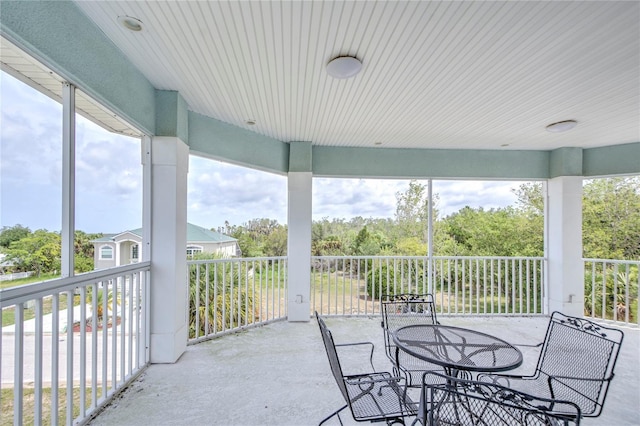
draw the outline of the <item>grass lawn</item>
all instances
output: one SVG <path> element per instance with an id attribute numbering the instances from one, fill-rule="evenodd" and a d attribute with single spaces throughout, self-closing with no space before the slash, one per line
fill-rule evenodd
<path id="1" fill-rule="evenodd" d="M 0 426 L 8 426 L 13 425 L 13 389 L 2 389 L 0 395 L 0 403 L 2 415 L 0 422 Z M 23 424 L 35 424 L 34 418 L 35 400 L 35 391 L 31 388 L 25 388 L 23 391 Z M 51 388 L 44 388 L 42 398 L 42 425 L 51 425 Z M 58 389 L 58 424 L 66 424 L 66 388 L 62 387 Z M 79 403 L 80 401 L 80 388 L 78 387 L 73 389 L 73 418 L 79 417 L 80 411 Z M 86 393 L 86 406 L 89 407 L 91 403 L 91 388 L 87 388 Z M 98 387 L 95 398 L 99 399 L 103 390 Z"/>
<path id="2" fill-rule="evenodd" d="M 15 324 L 15 307 L 10 307 L 2 310 L 2 327 Z M 52 311 L 52 297 L 47 297 L 43 299 L 43 314 L 50 314 Z M 67 297 L 65 293 L 59 296 L 59 311 L 64 311 L 67 307 Z M 35 317 L 35 308 L 24 309 L 24 320 L 26 321 Z M 74 306 L 79 305 L 79 296 L 74 296 Z"/>

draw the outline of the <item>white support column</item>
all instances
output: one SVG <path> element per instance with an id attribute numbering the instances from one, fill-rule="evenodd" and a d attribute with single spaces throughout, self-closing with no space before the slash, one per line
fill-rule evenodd
<path id="1" fill-rule="evenodd" d="M 310 287 L 312 212 L 312 172 L 289 172 L 288 177 L 288 303 L 288 318 L 289 322 L 298 321 L 310 321 Z"/>
<path id="2" fill-rule="evenodd" d="M 61 274 L 62 278 L 70 277 L 74 275 L 74 249 L 75 227 L 75 112 L 75 86 L 65 82 L 62 87 L 63 119 L 63 141 L 62 170 L 63 174 L 62 191 L 62 218 L 61 241 L 62 245 L 61 258 Z"/>
<path id="3" fill-rule="evenodd" d="M 577 316 L 583 316 L 584 296 L 584 267 L 582 257 L 582 177 L 576 176 L 564 176 L 548 180 L 547 215 L 547 247 L 548 269 L 548 292 L 549 312 L 560 311 L 568 315 Z"/>
<path id="4" fill-rule="evenodd" d="M 121 253 L 121 243 L 119 242 L 115 242 L 115 248 L 114 252 L 115 266 L 121 266 L 121 257 L 120 259 Z"/>
<path id="5" fill-rule="evenodd" d="M 189 147 L 177 137 L 153 137 L 152 142 L 152 170 L 151 197 L 152 207 L 151 230 L 151 287 L 150 362 L 155 363 L 174 363 L 186 349 L 188 327 L 187 315 L 188 291 L 186 255 L 187 180 L 189 153 Z"/>

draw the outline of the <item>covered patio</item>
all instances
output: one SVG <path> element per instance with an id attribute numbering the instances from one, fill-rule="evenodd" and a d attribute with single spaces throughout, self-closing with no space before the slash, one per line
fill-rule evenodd
<path id="1" fill-rule="evenodd" d="M 35 423 L 51 414 L 42 412 L 42 389 L 80 381 L 91 395 L 75 415 L 70 386 L 61 407 L 69 422 L 82 423 L 117 397 L 94 421 L 97 425 L 138 423 L 313 424 L 339 402 L 311 314 L 317 305 L 311 247 L 313 177 L 400 179 L 520 180 L 544 183 L 544 258 L 473 260 L 488 265 L 495 261 L 526 266 L 527 276 L 509 284 L 514 296 L 518 285 L 532 289 L 533 310 L 513 298 L 507 319 L 489 315 L 479 320 L 444 316 L 447 321 L 491 329 L 515 342 L 544 335 L 544 320 L 526 314 L 547 315 L 556 310 L 575 316 L 585 315 L 585 262 L 602 274 L 637 271 L 638 262 L 582 258 L 582 187 L 584 178 L 640 175 L 640 2 L 411 2 L 94 1 L 2 2 L 2 69 L 62 104 L 62 278 L 2 292 L 2 307 L 15 309 L 16 327 L 3 351 L 16 359 L 11 375 L 1 380 L 14 386 L 13 423 L 22 423 L 25 388 L 35 388 Z M 213 264 L 189 264 L 186 257 L 188 156 L 211 158 L 288 177 L 288 254 L 282 258 L 225 260 L 233 272 L 240 264 L 248 277 L 264 266 L 274 281 L 251 284 L 271 295 L 265 312 L 244 310 L 235 323 L 223 309 L 222 334 L 249 325 L 249 317 L 271 324 L 210 340 L 207 331 L 196 345 L 191 332 L 210 320 L 191 313 L 209 305 L 191 305 L 192 277 L 208 277 Z M 142 247 L 140 263 L 83 274 L 74 273 L 75 191 L 75 113 L 81 114 L 111 131 L 140 138 L 143 184 Z M 603 418 L 621 424 L 637 422 L 638 392 L 637 329 L 630 329 Z M 53 321 L 86 322 L 88 310 L 97 312 L 97 301 L 88 302 L 87 295 L 107 286 L 126 304 L 112 299 L 111 331 L 97 323 L 74 338 L 73 329 L 61 330 L 43 331 L 42 301 L 53 298 Z M 380 346 L 382 335 L 375 312 L 364 312 L 365 318 L 350 318 L 345 310 L 329 321 L 346 341 L 369 337 Z M 421 261 L 428 291 L 435 290 L 435 256 L 431 247 Z M 359 68 L 345 75 L 330 75 L 333 59 L 346 57 Z M 626 327 L 639 324 L 629 309 L 619 319 L 615 310 L 602 316 Z M 59 301 L 77 295 L 91 308 L 56 310 Z M 637 281 L 623 281 L 627 306 L 637 304 Z M 36 311 L 33 335 L 23 329 L 23 315 L 28 308 Z M 241 290 L 223 288 L 236 310 L 243 304 Z M 445 312 L 468 315 L 462 281 L 462 304 Z M 479 275 L 468 296 L 495 284 L 480 282 Z M 52 351 L 52 368 L 43 354 Z M 378 346 L 378 367 L 385 366 Z"/>
<path id="2" fill-rule="evenodd" d="M 317 324 L 314 319 L 310 323 L 294 324 L 283 321 L 190 346 L 175 364 L 153 365 L 106 409 L 89 423 L 93 425 L 121 425 L 142 424 L 175 425 L 180 424 L 205 425 L 314 425 L 345 403 L 331 373 Z M 623 327 L 624 342 L 603 414 L 598 418 L 582 420 L 584 425 L 637 425 L 640 418 L 637 409 L 640 403 L 640 366 L 638 356 L 640 333 L 637 328 Z M 440 323 L 473 329 L 498 336 L 511 343 L 533 344 L 542 341 L 549 320 L 545 317 L 475 317 L 439 316 Z M 331 317 L 325 317 L 337 342 L 371 341 L 375 344 L 374 365 L 378 371 L 391 371 L 391 364 L 385 356 L 379 316 L 357 317 Z M 347 371 L 366 372 L 361 369 L 368 365 L 366 352 L 347 354 L 343 367 Z M 535 366 L 540 348 L 520 347 L 525 362 L 515 372 L 532 372 Z M 355 424 L 347 409 L 341 417 L 345 424 Z M 330 424 L 338 424 L 335 417 Z"/>

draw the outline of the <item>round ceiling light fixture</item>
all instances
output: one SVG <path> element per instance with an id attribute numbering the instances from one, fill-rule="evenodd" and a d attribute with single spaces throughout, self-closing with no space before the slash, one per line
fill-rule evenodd
<path id="1" fill-rule="evenodd" d="M 124 15 L 125 16 L 118 16 L 118 21 L 122 26 L 131 31 L 138 32 L 142 30 L 142 21 L 136 18 Z"/>
<path id="2" fill-rule="evenodd" d="M 564 121 L 556 122 L 548 125 L 546 126 L 546 130 L 550 132 L 557 133 L 565 132 L 570 130 L 577 126 L 577 121 L 573 120 L 566 120 Z"/>
<path id="3" fill-rule="evenodd" d="M 348 56 L 341 56 L 333 59 L 327 64 L 326 69 L 328 74 L 335 78 L 343 79 L 352 77 L 359 73 L 362 68 L 362 62 L 358 59 L 354 57 Z"/>

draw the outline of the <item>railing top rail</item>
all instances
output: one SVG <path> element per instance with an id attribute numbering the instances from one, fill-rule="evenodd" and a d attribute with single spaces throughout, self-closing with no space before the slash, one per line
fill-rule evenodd
<path id="1" fill-rule="evenodd" d="M 289 257 L 286 256 L 276 256 L 272 257 L 258 257 L 246 258 L 238 257 L 230 258 L 212 259 L 190 260 L 186 261 L 188 265 L 197 264 L 218 263 L 239 262 L 262 261 L 285 260 Z"/>
<path id="2" fill-rule="evenodd" d="M 545 257 L 519 256 L 432 256 L 431 258 L 436 260 L 447 259 L 476 259 L 481 260 L 485 259 L 492 260 L 510 260 L 514 259 L 531 260 L 545 260 Z M 428 259 L 429 255 L 419 256 L 398 256 L 394 255 L 384 256 L 352 256 L 347 255 L 343 256 L 311 256 L 312 259 L 354 259 L 358 260 L 360 259 L 364 260 L 369 259 L 408 259 L 412 260 L 417 259 Z"/>
<path id="3" fill-rule="evenodd" d="M 120 276 L 143 271 L 148 271 L 151 267 L 151 263 L 147 261 L 90 272 L 71 277 L 49 280 L 0 290 L 0 307 L 2 308 L 26 301 L 60 292 L 72 290 L 81 285 L 116 278 Z"/>
<path id="4" fill-rule="evenodd" d="M 608 259 L 601 259 L 587 258 L 583 258 L 583 261 L 586 262 L 608 263 L 619 264 L 627 264 L 640 265 L 640 260 L 630 260 Z"/>

